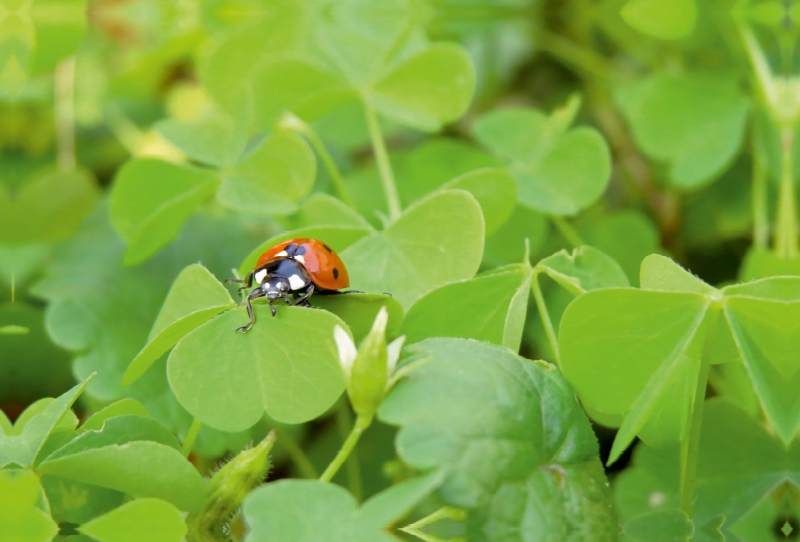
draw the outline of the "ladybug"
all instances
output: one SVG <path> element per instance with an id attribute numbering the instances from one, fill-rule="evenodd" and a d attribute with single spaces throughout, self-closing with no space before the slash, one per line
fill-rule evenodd
<path id="1" fill-rule="evenodd" d="M 303 306 L 310 306 L 308 299 L 315 292 L 323 294 L 346 293 L 338 291 L 349 286 L 349 275 L 340 257 L 328 246 L 319 240 L 307 238 L 295 238 L 278 244 L 267 250 L 259 259 L 254 269 L 242 280 L 229 278 L 229 282 L 241 283 L 240 291 L 251 287 L 254 281 L 259 285 L 248 294 L 245 302 L 250 320 L 248 324 L 236 330 L 245 333 L 255 324 L 255 318 L 251 303 L 254 298 L 267 297 L 272 315 L 276 316 L 276 310 L 272 303 L 283 298 L 288 305 Z"/>

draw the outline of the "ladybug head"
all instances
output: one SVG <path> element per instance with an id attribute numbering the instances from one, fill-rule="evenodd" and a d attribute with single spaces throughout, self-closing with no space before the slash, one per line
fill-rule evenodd
<path id="1" fill-rule="evenodd" d="M 268 277 L 261 285 L 261 289 L 265 293 L 268 300 L 276 300 L 284 297 L 291 287 L 287 279 L 279 277 Z"/>

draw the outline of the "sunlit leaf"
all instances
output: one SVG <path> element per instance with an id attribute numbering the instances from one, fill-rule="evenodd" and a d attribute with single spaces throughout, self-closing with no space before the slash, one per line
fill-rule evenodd
<path id="1" fill-rule="evenodd" d="M 628 0 L 621 10 L 620 15 L 633 28 L 646 35 L 662 39 L 671 40 L 684 38 L 692 32 L 697 18 L 697 8 L 694 0 Z"/>
<path id="2" fill-rule="evenodd" d="M 250 531 L 245 540 L 249 542 L 306 542 L 324 531 L 326 542 L 389 542 L 396 539 L 383 530 L 408 513 L 412 507 L 433 491 L 441 482 L 441 474 L 435 471 L 427 475 L 411 479 L 382 492 L 368 500 L 359 508 L 356 500 L 345 490 L 339 486 L 310 480 L 283 480 L 268 484 L 254 491 L 246 498 L 243 509 Z"/>
<path id="3" fill-rule="evenodd" d="M 40 508 L 42 489 L 36 476 L 32 471 L 17 469 L 0 470 L 0 535 L 1 539 L 16 542 L 50 542 L 59 531 L 58 525 L 53 521 L 47 511 Z"/>
<path id="4" fill-rule="evenodd" d="M 181 512 L 168 502 L 158 499 L 137 499 L 111 511 L 81 526 L 78 530 L 101 542 L 137 542 L 141 540 L 146 540 L 154 542 L 182 542 L 187 531 L 187 527 Z"/>
<path id="5" fill-rule="evenodd" d="M 526 314 L 532 274 L 533 270 L 528 266 L 518 264 L 510 266 L 467 280 L 449 284 L 432 291 L 415 302 L 410 308 L 403 325 L 403 330 L 407 337 L 407 342 L 412 343 L 431 337 L 456 337 L 478 339 L 505 346 L 514 351 L 519 350 Z"/>
<path id="6" fill-rule="evenodd" d="M 236 333 L 236 329 L 248 322 L 246 311 L 242 308 L 226 312 L 200 326 L 181 339 L 170 355 L 167 368 L 170 385 L 181 403 L 192 415 L 214 428 L 226 431 L 240 431 L 251 427 L 267 412 L 274 419 L 289 423 L 301 423 L 320 415 L 332 405 L 344 389 L 344 382 L 333 337 L 334 325 L 345 325 L 340 319 L 327 311 L 278 305 L 276 317 L 272 317 L 267 307 L 257 302 L 255 307 L 257 322 L 247 334 Z"/>

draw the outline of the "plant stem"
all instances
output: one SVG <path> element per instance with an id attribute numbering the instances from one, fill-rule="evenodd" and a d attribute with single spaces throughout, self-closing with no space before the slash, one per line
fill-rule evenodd
<path id="1" fill-rule="evenodd" d="M 561 370 L 561 363 L 559 350 L 557 336 L 545 302 L 543 297 L 539 280 L 539 276 L 541 273 L 541 269 L 535 268 L 532 278 L 532 292 L 549 342 L 555 359 L 556 364 Z"/>
<path id="2" fill-rule="evenodd" d="M 364 431 L 369 427 L 372 421 L 373 416 L 365 416 L 359 415 L 356 419 L 355 423 L 350 433 L 337 454 L 319 479 L 324 482 L 330 482 L 344 462 L 353 450 Z"/>
<path id="3" fill-rule="evenodd" d="M 587 75 L 605 81 L 613 79 L 615 75 L 615 69 L 611 66 L 606 58 L 598 54 L 594 50 L 587 48 L 559 35 L 544 31 L 539 31 L 539 47 L 559 60 L 576 68 Z"/>
<path id="4" fill-rule="evenodd" d="M 568 223 L 563 217 L 555 215 L 548 215 L 548 216 L 564 238 L 574 249 L 585 244 L 575 228 Z"/>
<path id="5" fill-rule="evenodd" d="M 421 528 L 432 524 L 442 519 L 450 519 L 462 522 L 466 520 L 466 514 L 464 510 L 445 506 L 425 517 L 405 527 L 398 529 L 412 535 L 425 542 L 443 542 L 438 538 L 423 532 Z"/>
<path id="6" fill-rule="evenodd" d="M 74 169 L 76 165 L 75 146 L 75 112 L 74 103 L 75 69 L 76 61 L 74 55 L 60 62 L 56 67 L 54 77 L 54 112 L 57 140 L 57 164 L 61 170 L 66 171 Z"/>
<path id="7" fill-rule="evenodd" d="M 348 486 L 355 499 L 360 502 L 362 498 L 362 488 L 360 467 L 358 457 L 358 451 L 354 448 L 348 456 L 345 464 Z M 337 403 L 336 423 L 339 434 L 343 442 L 347 439 L 353 422 L 352 415 L 348 401 L 343 398 Z"/>
<path id="8" fill-rule="evenodd" d="M 322 162 L 341 200 L 350 207 L 355 209 L 355 202 L 350 192 L 338 167 L 323 141 L 311 126 L 298 117 L 288 112 L 281 121 L 281 125 L 294 131 L 304 136 L 312 146 Z"/>
<path id="9" fill-rule="evenodd" d="M 292 435 L 289 432 L 282 429 L 277 429 L 278 437 L 286 447 L 292 460 L 297 466 L 302 476 L 308 479 L 314 479 L 318 478 L 319 474 L 316 469 Z"/>
<path id="10" fill-rule="evenodd" d="M 202 423 L 199 419 L 195 418 L 192 423 L 182 445 L 181 450 L 183 457 L 188 458 L 196 441 L 197 437 L 202 426 Z"/>
<path id="11" fill-rule="evenodd" d="M 777 217 L 777 224 L 774 243 L 774 249 L 777 255 L 783 258 L 792 258 L 798 256 L 798 233 L 797 212 L 795 200 L 795 193 L 792 169 L 792 151 L 794 139 L 794 129 L 790 126 L 784 126 L 781 131 L 782 157 L 782 165 Z"/>
<path id="12" fill-rule="evenodd" d="M 400 200 L 384 139 L 382 135 L 378 118 L 373 108 L 366 100 L 362 100 L 364 107 L 365 116 L 372 143 L 374 154 L 378 167 L 389 214 L 390 219 L 393 221 L 398 219 L 401 215 L 401 211 Z"/>
<path id="13" fill-rule="evenodd" d="M 755 248 L 764 250 L 768 248 L 769 238 L 769 225 L 767 207 L 767 194 L 766 169 L 763 156 L 759 150 L 754 144 L 753 155 L 753 220 L 754 224 L 753 235 Z"/>
<path id="14" fill-rule="evenodd" d="M 680 507 L 690 518 L 692 517 L 698 455 L 704 407 L 710 364 L 710 347 L 716 331 L 720 310 L 719 305 L 713 304 L 706 317 L 707 321 L 700 368 L 694 398 L 693 410 L 690 419 L 690 425 L 687 432 L 687 437 L 681 441 L 680 450 Z"/>

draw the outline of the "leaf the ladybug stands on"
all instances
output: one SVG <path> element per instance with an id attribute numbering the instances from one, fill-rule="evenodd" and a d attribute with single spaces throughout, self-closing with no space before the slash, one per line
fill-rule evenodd
<path id="1" fill-rule="evenodd" d="M 292 423 L 300 423 L 317 417 L 333 405 L 344 389 L 344 385 L 332 333 L 334 325 L 346 326 L 339 318 L 326 311 L 284 306 L 272 317 L 267 306 L 255 305 L 256 319 L 261 322 L 243 335 L 233 330 L 247 322 L 248 318 L 244 307 L 228 311 L 198 327 L 180 340 L 169 356 L 167 368 L 170 385 L 180 402 L 192 415 L 214 428 L 225 431 L 241 431 L 249 428 L 261 419 L 265 411 L 276 420 Z M 232 389 L 238 390 L 234 395 L 228 392 Z"/>

